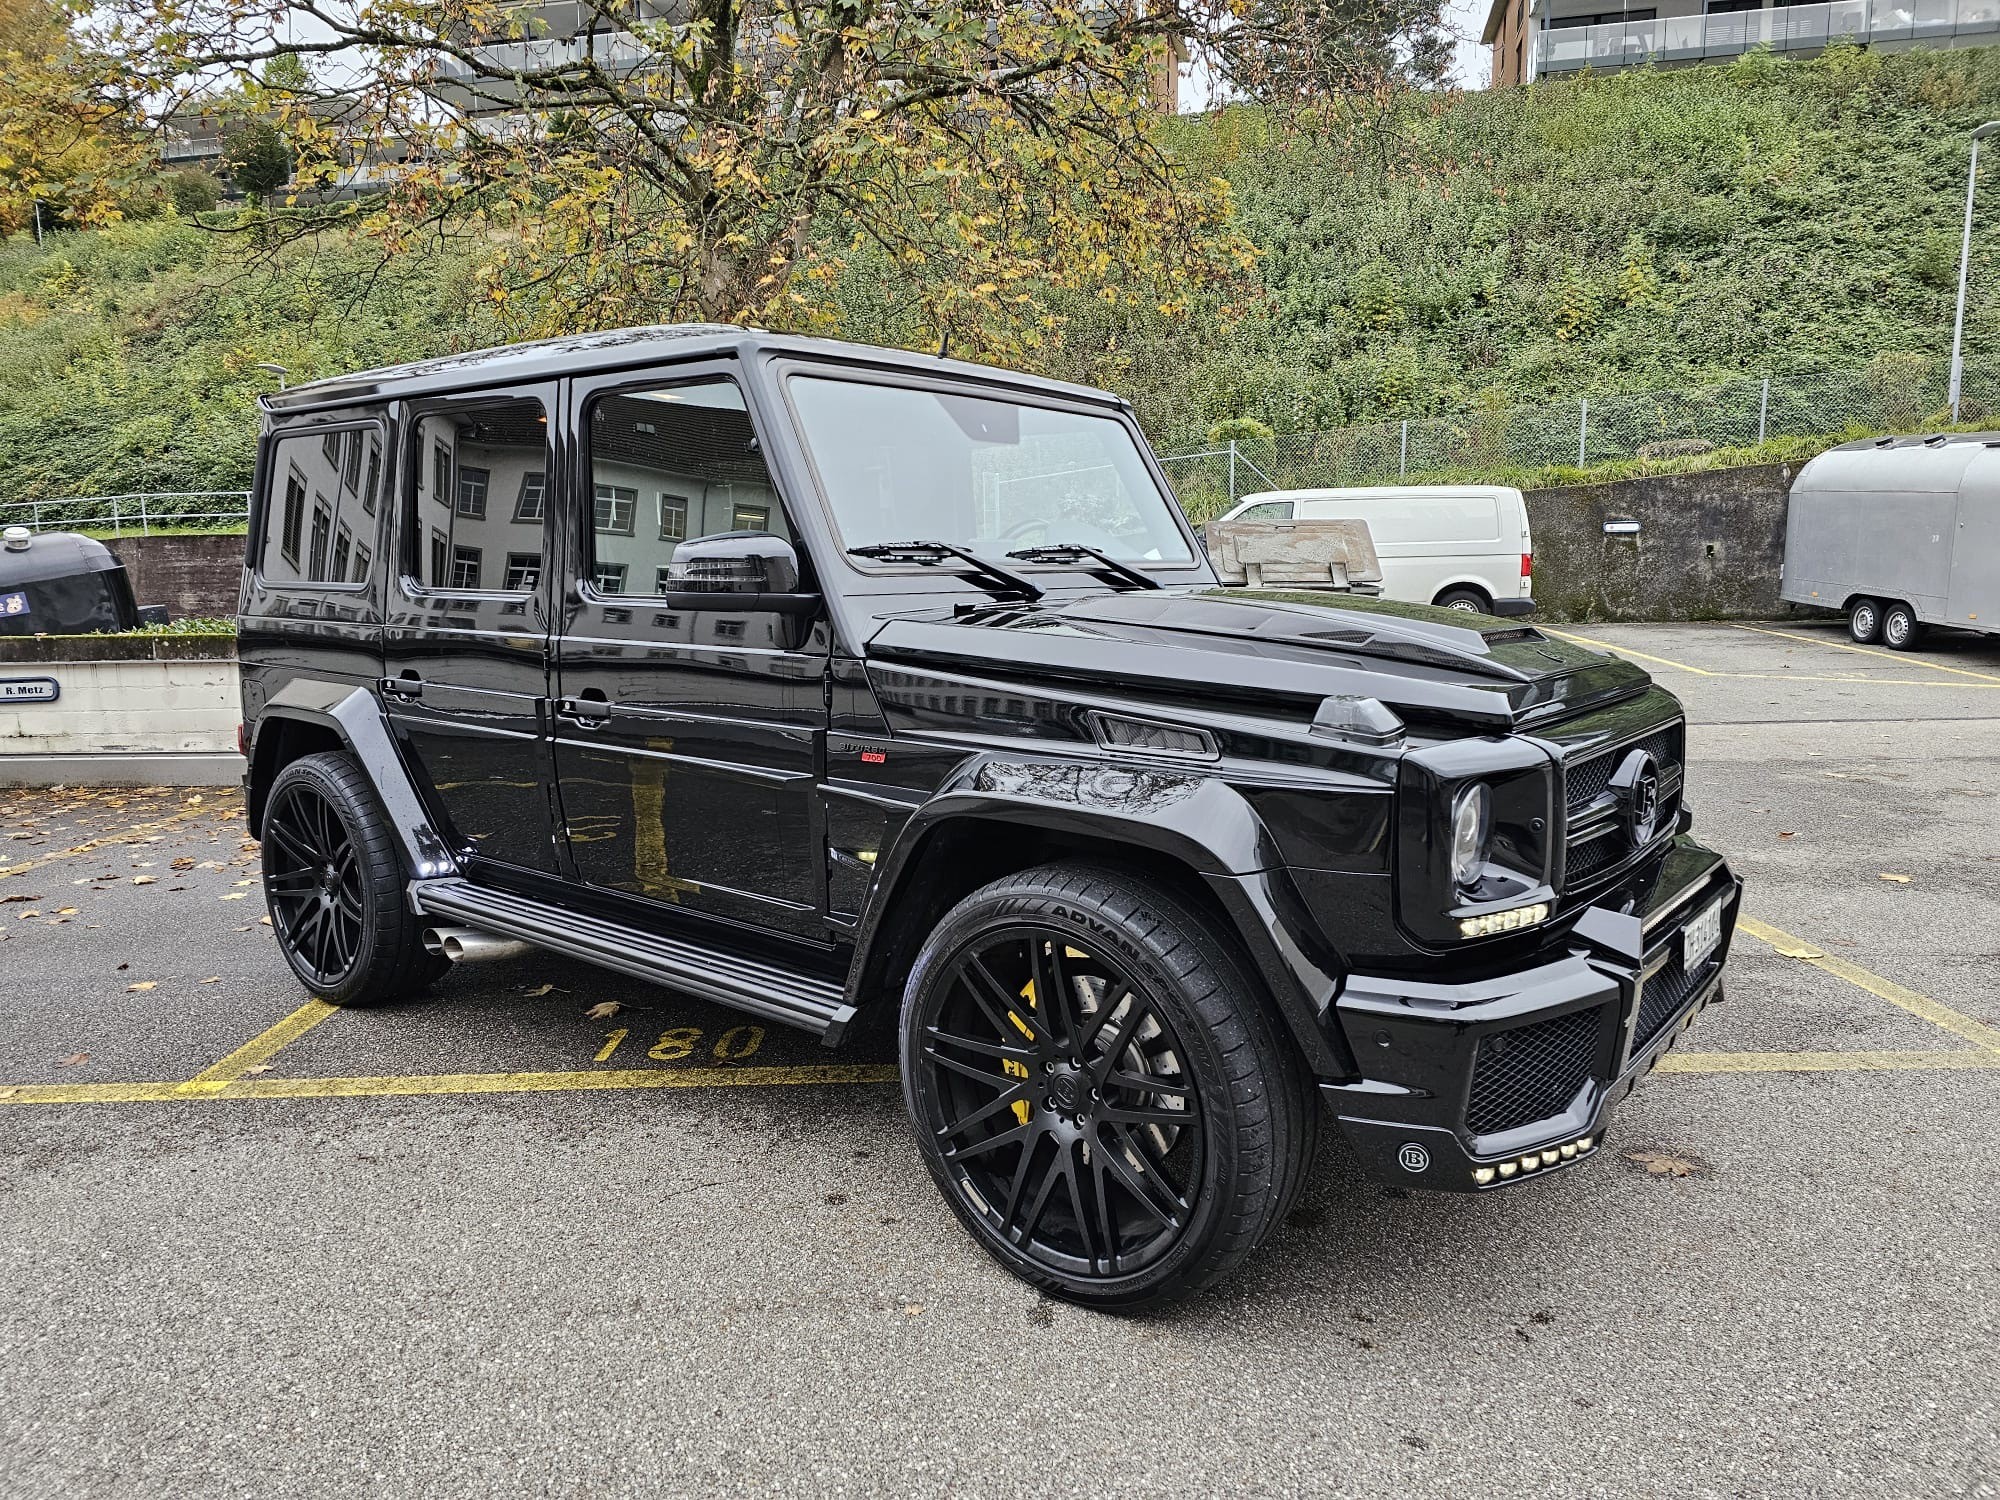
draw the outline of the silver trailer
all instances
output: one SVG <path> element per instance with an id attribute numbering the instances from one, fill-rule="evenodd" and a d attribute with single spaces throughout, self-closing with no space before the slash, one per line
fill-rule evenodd
<path id="1" fill-rule="evenodd" d="M 1790 493 L 1781 595 L 1786 601 L 1843 611 L 1855 642 L 1880 642 L 1895 650 L 1913 649 L 1931 625 L 2000 634 L 2000 432 L 1869 439 L 1840 445 L 1804 465 Z"/>

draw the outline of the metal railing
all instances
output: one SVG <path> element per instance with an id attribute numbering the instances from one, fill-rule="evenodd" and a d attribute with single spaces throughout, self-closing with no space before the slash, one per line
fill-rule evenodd
<path id="1" fill-rule="evenodd" d="M 1501 482 L 1523 469 L 1584 468 L 1617 460 L 1691 457 L 1714 449 L 1749 448 L 1780 437 L 1828 437 L 1937 428 L 1948 424 L 1945 358 L 1887 354 L 1859 369 L 1745 380 L 1697 388 L 1587 397 L 1532 405 L 1495 405 L 1487 409 L 1219 443 L 1162 457 L 1183 505 L 1198 518 L 1210 517 L 1246 494 L 1263 490 L 1352 486 L 1440 479 Z M 2000 366 L 1967 366 L 1963 415 L 1977 422 L 2000 407 Z"/>
<path id="2" fill-rule="evenodd" d="M 140 492 L 86 497 L 0 502 L 0 527 L 25 526 L 34 531 L 107 530 L 122 533 L 134 531 L 143 536 L 162 528 L 238 525 L 248 522 L 248 491 L 181 491 L 177 492 Z M 201 502 L 231 502 L 203 507 Z"/>
<path id="3" fill-rule="evenodd" d="M 1668 17 L 1573 27 L 1554 26 L 1534 32 L 1534 77 L 1591 67 L 1602 69 L 1737 55 L 1763 45 L 1777 51 L 1817 49 L 1843 37 L 1863 44 L 2000 33 L 2000 0 L 1823 0 L 1819 3 L 1715 14 Z"/>

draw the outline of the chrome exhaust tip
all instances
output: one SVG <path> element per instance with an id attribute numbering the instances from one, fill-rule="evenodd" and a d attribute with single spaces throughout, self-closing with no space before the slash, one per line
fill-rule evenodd
<path id="1" fill-rule="evenodd" d="M 525 941 L 505 938 L 471 928 L 426 928 L 422 935 L 424 946 L 429 953 L 442 956 L 455 964 L 487 961 L 521 956 L 534 950 L 534 945 Z"/>

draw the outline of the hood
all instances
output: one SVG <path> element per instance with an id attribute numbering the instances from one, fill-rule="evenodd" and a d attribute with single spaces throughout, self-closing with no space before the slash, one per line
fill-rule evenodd
<path id="1" fill-rule="evenodd" d="M 1312 710 L 1322 698 L 1338 694 L 1374 697 L 1413 721 L 1443 721 L 1489 731 L 1522 728 L 1636 695 L 1650 685 L 1648 674 L 1624 661 L 1556 639 L 1530 626 L 1460 612 L 1347 595 L 1196 586 L 1187 588 L 1105 593 L 1032 604 L 967 605 L 888 618 L 868 644 L 868 660 L 1018 682 L 1087 683 L 1169 701 L 1265 703 Z"/>

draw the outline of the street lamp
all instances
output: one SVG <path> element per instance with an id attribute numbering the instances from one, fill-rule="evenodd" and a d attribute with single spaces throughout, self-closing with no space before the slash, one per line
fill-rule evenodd
<path id="1" fill-rule="evenodd" d="M 1962 337 L 1965 312 L 1970 248 L 1980 140 L 2000 131 L 2000 121 L 1989 121 L 1971 132 L 1972 141 L 1958 283 L 1956 314 L 1949 377 L 1948 397 L 1953 425 L 1959 423 L 1962 380 Z"/>
<path id="2" fill-rule="evenodd" d="M 261 371 L 275 375 L 278 379 L 281 392 L 286 389 L 286 378 L 289 373 L 288 368 L 273 362 L 260 362 L 254 367 Z"/>

